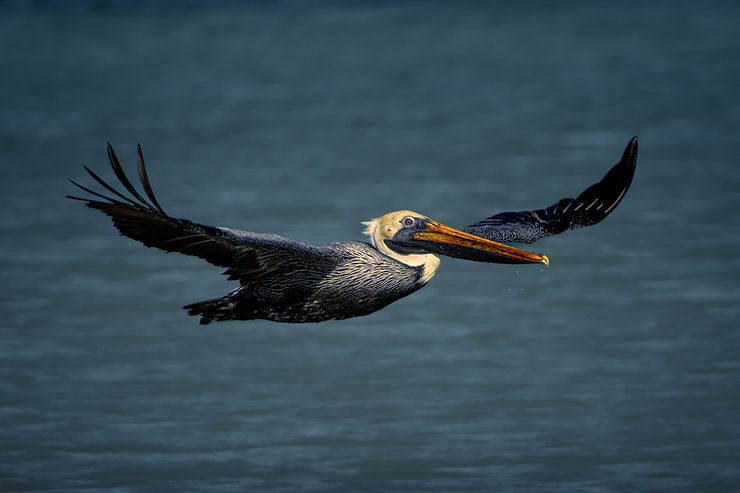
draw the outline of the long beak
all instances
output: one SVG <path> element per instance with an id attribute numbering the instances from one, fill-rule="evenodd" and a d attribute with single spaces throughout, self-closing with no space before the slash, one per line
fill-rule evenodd
<path id="1" fill-rule="evenodd" d="M 534 263 L 549 264 L 548 256 L 538 254 L 487 239 L 458 230 L 432 220 L 427 220 L 425 230 L 416 232 L 413 236 L 415 240 L 425 242 L 424 248 L 433 252 L 453 257 L 486 262 L 509 263 Z"/>

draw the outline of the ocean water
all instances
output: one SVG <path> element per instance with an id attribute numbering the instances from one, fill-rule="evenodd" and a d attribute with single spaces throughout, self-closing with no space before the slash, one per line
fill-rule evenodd
<path id="1" fill-rule="evenodd" d="M 740 7 L 734 2 L 532 2 L 519 5 L 429 2 L 218 2 L 205 7 L 193 2 L 19 2 L 0 4 L 0 491 L 178 492 L 183 491 L 368 491 L 727 492 L 740 490 L 740 35 Z M 164 254 L 119 236 L 107 218 L 63 197 L 75 191 L 68 178 L 90 185 L 83 163 L 109 177 L 104 143 L 111 141 L 125 167 L 134 171 L 136 143 L 142 144 L 154 189 L 168 213 L 205 223 L 273 233 L 316 244 L 362 239 L 362 221 L 398 209 L 413 209 L 450 225 L 464 226 L 497 212 L 543 207 L 584 190 L 616 162 L 633 134 L 641 138 L 637 174 L 624 202 L 600 225 L 544 239 L 531 247 L 551 258 L 550 267 L 497 265 L 443 259 L 439 273 L 426 288 L 368 317 L 317 324 L 287 325 L 258 321 L 200 325 L 179 307 L 232 289 L 219 270 L 195 258 Z"/>

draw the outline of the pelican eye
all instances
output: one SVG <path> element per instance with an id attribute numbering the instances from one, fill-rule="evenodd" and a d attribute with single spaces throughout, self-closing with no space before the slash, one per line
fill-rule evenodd
<path id="1" fill-rule="evenodd" d="M 415 220 L 414 218 L 410 216 L 407 216 L 402 219 L 402 224 L 405 226 L 411 226 L 415 224 Z"/>

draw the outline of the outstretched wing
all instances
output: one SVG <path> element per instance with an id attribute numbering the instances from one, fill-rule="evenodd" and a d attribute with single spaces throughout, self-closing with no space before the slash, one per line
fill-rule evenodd
<path id="1" fill-rule="evenodd" d="M 140 242 L 147 246 L 198 257 L 218 266 L 228 268 L 225 272 L 231 280 L 238 280 L 244 284 L 278 271 L 305 270 L 321 271 L 331 269 L 334 261 L 325 248 L 316 247 L 271 234 L 260 234 L 220 227 L 209 226 L 168 216 L 159 204 L 152 190 L 146 171 L 140 146 L 138 148 L 138 173 L 146 198 L 139 193 L 126 176 L 110 144 L 106 147 L 111 166 L 118 179 L 130 196 L 124 195 L 106 182 L 86 166 L 83 166 L 93 179 L 112 195 L 105 195 L 70 180 L 76 186 L 101 200 L 67 195 L 72 199 L 84 201 L 88 207 L 99 210 L 111 217 L 115 226 L 122 234 Z"/>
<path id="2" fill-rule="evenodd" d="M 623 198 L 631 183 L 635 170 L 638 146 L 637 137 L 633 137 L 627 146 L 621 160 L 608 171 L 601 181 L 589 187 L 576 198 L 565 198 L 547 208 L 529 211 L 499 213 L 465 228 L 464 231 L 495 241 L 531 243 L 541 238 L 574 229 L 598 223 L 611 213 Z"/>

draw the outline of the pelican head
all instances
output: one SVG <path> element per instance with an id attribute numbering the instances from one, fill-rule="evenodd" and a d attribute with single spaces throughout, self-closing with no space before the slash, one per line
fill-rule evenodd
<path id="1" fill-rule="evenodd" d="M 430 220 L 425 216 L 406 209 L 385 214 L 384 216 L 363 222 L 366 227 L 364 233 L 368 235 L 373 246 L 382 253 L 412 267 L 423 266 L 422 280 L 426 282 L 433 277 L 439 267 L 440 259 L 436 254 L 430 251 L 418 248 L 407 248 L 401 245 L 394 244 L 392 240 L 399 231 L 418 221 Z"/>
<path id="2" fill-rule="evenodd" d="M 406 210 L 389 213 L 381 217 L 362 223 L 367 226 L 365 233 L 369 235 L 374 246 L 383 253 L 409 265 L 424 265 L 432 256 L 438 260 L 436 254 L 476 261 L 499 263 L 549 263 L 547 257 L 480 237 L 442 224 L 423 215 Z"/>

